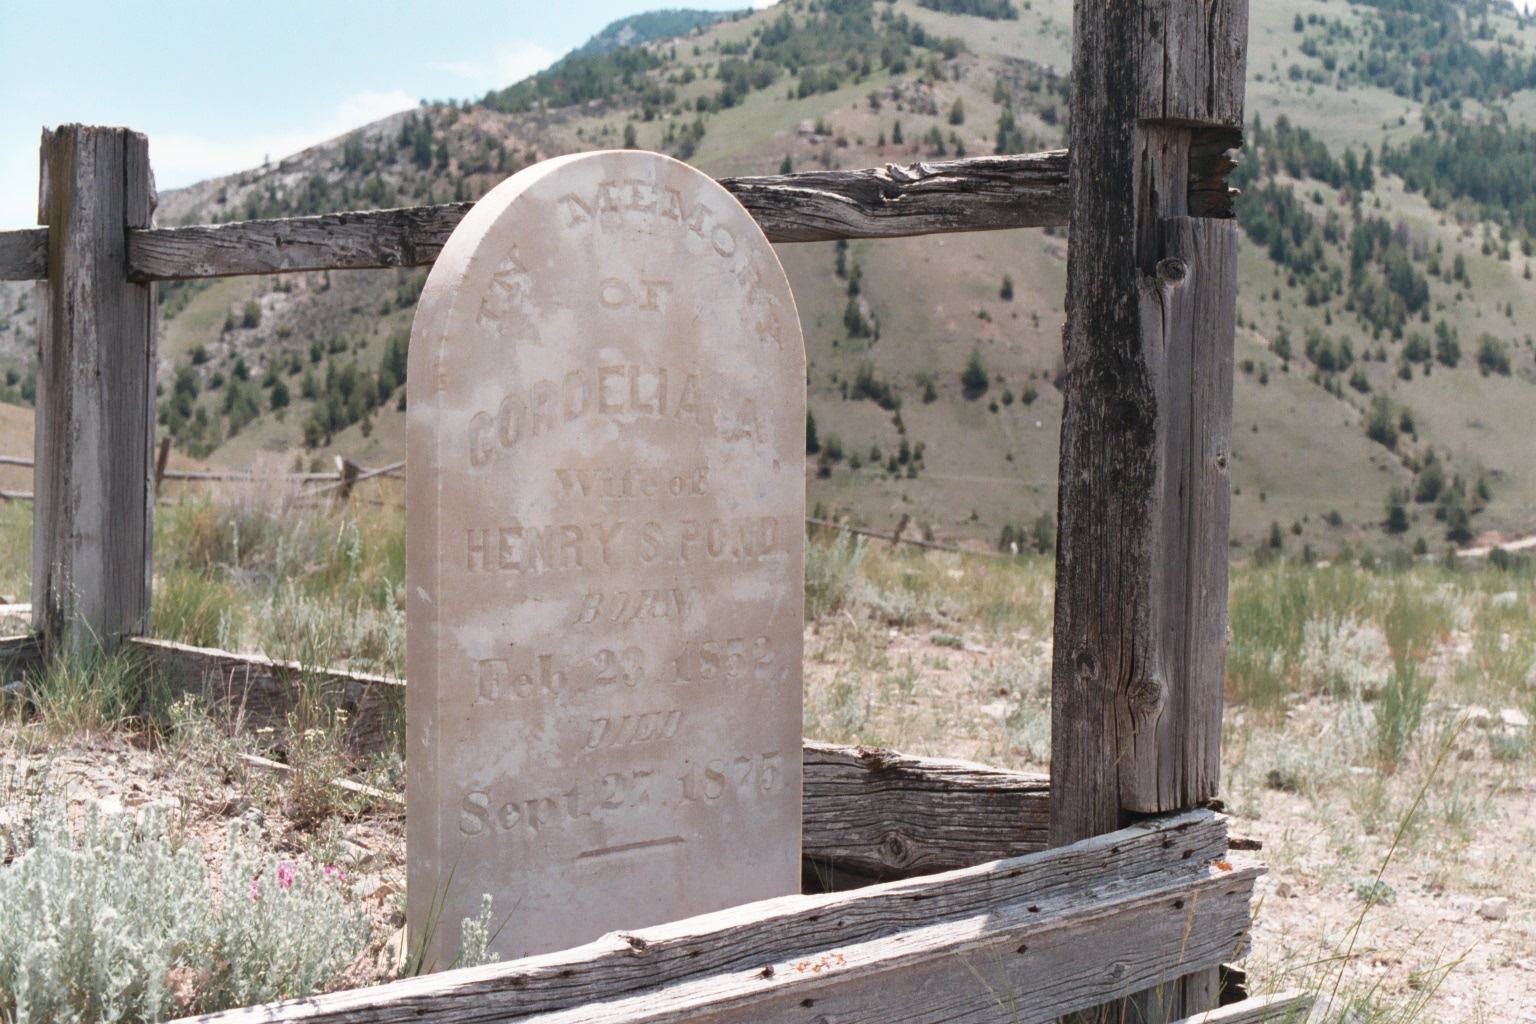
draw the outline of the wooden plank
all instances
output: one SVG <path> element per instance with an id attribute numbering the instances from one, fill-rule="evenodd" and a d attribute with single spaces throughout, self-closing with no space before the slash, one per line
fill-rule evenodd
<path id="1" fill-rule="evenodd" d="M 777 176 L 728 178 L 720 180 L 762 225 L 771 242 L 789 242 L 855 238 L 886 238 L 923 234 L 1065 224 L 1068 157 L 1064 150 L 1036 154 L 993 157 L 846 171 L 823 171 Z M 134 231 L 129 236 L 129 259 L 134 280 L 168 280 L 330 269 L 361 269 L 430 265 L 472 203 Z"/>
<path id="2" fill-rule="evenodd" d="M 46 279 L 48 271 L 48 227 L 0 232 L 0 281 L 37 281 Z"/>
<path id="3" fill-rule="evenodd" d="M 289 714 L 298 708 L 302 686 L 322 696 L 329 706 L 346 711 L 348 736 L 352 749 L 362 755 L 390 749 L 403 737 L 404 681 L 384 676 L 307 666 L 295 661 L 279 661 L 259 656 L 241 655 L 162 640 L 139 637 L 130 641 L 147 659 L 146 669 L 160 678 L 173 696 L 191 693 L 202 697 L 216 716 L 241 729 L 271 728 L 275 747 L 281 749 Z"/>
<path id="4" fill-rule="evenodd" d="M 1213 966 L 1242 946 L 1249 924 L 1249 899 L 1258 868 L 1236 868 L 1219 861 L 1224 848 L 1222 823 L 1205 811 L 1150 821 L 1083 843 L 915 880 L 891 882 L 843 894 L 785 897 L 636 931 L 616 932 L 572 950 L 200 1018 L 225 1024 L 307 1021 L 331 1024 L 436 1024 L 449 1021 L 640 1022 L 801 1020 L 958 1021 L 1043 1021 L 1193 965 Z"/>
<path id="5" fill-rule="evenodd" d="M 1077 68 L 1073 96 L 1072 243 L 1068 266 L 1065 394 L 1060 461 L 1058 576 L 1053 673 L 1052 843 L 1066 843 L 1119 827 L 1133 814 L 1173 810 L 1215 798 L 1219 760 L 1220 670 L 1225 633 L 1226 501 L 1235 246 L 1232 222 L 1186 219 L 1187 195 L 1175 186 L 1186 178 L 1189 147 L 1176 126 L 1138 122 L 1138 80 L 1168 73 L 1165 65 L 1143 66 L 1138 25 L 1176 6 L 1200 6 L 1206 0 L 1136 0 L 1136 16 L 1083 1 L 1076 6 Z M 1225 25 L 1243 20 L 1226 8 Z"/>
<path id="6" fill-rule="evenodd" d="M 1157 0 L 1135 4 L 1136 17 L 1127 19 L 1126 51 L 1108 56 L 1115 61 L 1135 64 L 1139 73 L 1136 116 L 1145 121 L 1161 121 L 1203 126 L 1217 125 L 1239 128 L 1243 126 L 1248 15 L 1247 0 Z"/>
<path id="7" fill-rule="evenodd" d="M 754 217 L 772 242 L 803 242 L 858 238 L 886 238 L 928 234 L 1061 225 L 1066 223 L 1068 154 L 1065 150 L 1014 156 L 995 156 L 847 171 L 822 171 L 773 176 L 725 178 L 720 181 Z"/>
<path id="8" fill-rule="evenodd" d="M 152 466 L 156 304 L 154 286 L 127 281 L 125 230 L 148 227 L 156 203 L 145 136 L 123 129 L 66 125 L 43 134 L 42 217 L 49 226 L 49 265 L 38 315 L 39 351 L 35 451 L 42 463 L 35 471 L 33 582 L 34 621 L 48 643 L 98 642 L 109 645 L 147 628 L 150 609 L 152 509 Z"/>
<path id="9" fill-rule="evenodd" d="M 1165 681 L 1156 714 L 1120 722 L 1129 745 L 1121 764 L 1122 802 L 1132 811 L 1151 812 L 1199 803 L 1215 796 L 1218 784 L 1227 620 L 1231 421 L 1238 230 L 1234 221 L 1186 218 L 1161 221 L 1163 272 L 1141 286 L 1143 321 L 1162 343 L 1150 353 L 1159 413 L 1151 581 L 1149 628 L 1154 677 Z"/>
<path id="10" fill-rule="evenodd" d="M 0 669 L 8 683 L 37 670 L 43 663 L 43 654 L 41 644 L 36 636 L 28 634 L 0 637 Z"/>
<path id="11" fill-rule="evenodd" d="M 1302 1024 L 1314 1001 L 1313 994 L 1297 990 L 1293 990 L 1260 997 L 1255 997 L 1185 1018 L 1176 1024 Z"/>
<path id="12" fill-rule="evenodd" d="M 405 803 L 403 795 L 386 791 L 342 777 L 330 779 L 328 785 L 353 793 L 396 805 L 403 808 Z M 237 758 L 256 767 L 278 772 L 285 775 L 291 774 L 294 769 L 291 765 L 256 755 L 245 753 L 238 753 Z"/>
<path id="13" fill-rule="evenodd" d="M 1059 464 L 1057 585 L 1052 682 L 1051 843 L 1068 843 L 1118 828 L 1134 816 L 1202 804 L 1217 794 L 1225 630 L 1227 506 L 1232 318 L 1235 308 L 1235 230 L 1230 215 L 1226 152 L 1242 127 L 1247 0 L 1132 0 L 1116 5 L 1076 0 L 1070 151 L 1072 155 L 1063 416 Z M 1161 1022 L 1216 1005 L 1218 980 L 1209 970 L 1095 1013 Z"/>
<path id="14" fill-rule="evenodd" d="M 430 206 L 148 230 L 131 233 L 128 244 L 134 280 L 170 280 L 331 269 L 362 269 L 431 265 L 457 224 L 474 204 L 468 202 Z"/>
<path id="15" fill-rule="evenodd" d="M 1047 842 L 1049 784 L 1047 776 L 1007 771 L 967 761 L 910 757 L 886 750 L 835 745 L 806 740 L 804 746 L 803 850 L 807 857 L 835 862 L 840 867 L 880 878 L 902 877 L 956 868 L 1041 850 Z"/>

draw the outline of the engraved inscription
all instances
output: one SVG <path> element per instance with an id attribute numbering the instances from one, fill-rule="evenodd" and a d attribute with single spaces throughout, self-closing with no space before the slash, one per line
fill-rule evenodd
<path id="1" fill-rule="evenodd" d="M 409 496 L 407 752 L 408 918 L 429 959 L 451 962 L 453 934 L 434 934 L 431 923 L 474 916 L 483 892 L 518 920 L 491 944 L 503 960 L 570 948 L 617 929 L 639 928 L 800 890 L 805 355 L 793 297 L 772 249 L 741 205 L 701 173 L 659 154 L 620 151 L 553 158 L 497 186 L 449 238 L 424 290 L 412 338 L 407 429 L 413 472 Z"/>
<path id="2" fill-rule="evenodd" d="M 632 308 L 648 312 L 662 312 L 662 299 L 672 290 L 672 281 L 640 279 L 633 285 L 620 278 L 607 278 L 598 283 L 598 299 L 601 306 L 608 309 Z"/>
<path id="3" fill-rule="evenodd" d="M 603 748 L 631 746 L 674 737 L 682 720 L 682 710 L 662 711 L 616 717 L 595 717 L 590 719 L 584 749 L 590 751 Z"/>
<path id="4" fill-rule="evenodd" d="M 717 681 L 771 683 L 783 677 L 783 669 L 769 636 L 687 640 L 661 658 L 640 646 L 616 644 L 597 648 L 586 658 L 567 665 L 552 654 L 520 655 L 515 651 L 506 658 L 476 659 L 474 672 L 478 696 L 483 700 L 526 699 L 542 694 L 554 696 L 573 690 L 585 691 L 608 687 L 639 688 L 649 681 L 674 684 L 709 683 Z"/>
<path id="5" fill-rule="evenodd" d="M 664 497 L 701 497 L 710 495 L 707 466 L 698 466 L 684 472 L 674 473 L 637 468 L 618 469 L 604 468 L 558 468 L 554 470 L 562 497 L 625 499 Z"/>
<path id="6" fill-rule="evenodd" d="M 466 442 L 471 466 L 486 466 L 497 448 L 510 449 L 527 439 L 539 437 L 592 413 L 630 423 L 640 416 L 703 427 L 708 421 L 700 374 L 619 362 L 571 369 L 556 379 L 541 379 L 525 391 L 508 392 L 494 411 L 480 410 L 471 417 Z M 742 430 L 743 417 L 739 415 L 732 429 Z"/>
<path id="7" fill-rule="evenodd" d="M 517 246 L 513 245 L 493 274 L 488 287 L 482 298 L 478 312 L 478 320 L 482 323 L 501 321 L 515 310 L 527 315 L 533 311 L 527 295 L 532 281 L 526 268 L 520 260 Z"/>
<path id="8" fill-rule="evenodd" d="M 618 624 L 650 619 L 684 619 L 695 605 L 700 592 L 698 587 L 670 587 L 635 591 L 589 592 L 583 595 L 571 624 L 578 625 L 595 623 Z"/>
<path id="9" fill-rule="evenodd" d="M 576 522 L 526 527 L 516 522 L 500 527 L 470 527 L 465 532 L 465 563 L 467 573 L 516 573 L 538 575 L 553 572 L 589 569 L 604 570 L 634 566 L 679 565 L 763 559 L 786 551 L 788 533 L 773 516 L 752 518 L 638 522 L 622 520 Z"/>
<path id="10" fill-rule="evenodd" d="M 782 790 L 786 776 L 782 754 L 775 750 L 757 754 L 739 754 L 671 767 L 631 766 L 576 781 L 562 791 L 541 793 L 470 791 L 460 802 L 459 829 L 467 837 L 484 835 L 528 839 L 544 831 L 568 829 L 583 822 L 630 817 L 650 807 L 677 807 L 696 804 L 715 805 L 729 799 L 748 800 Z"/>

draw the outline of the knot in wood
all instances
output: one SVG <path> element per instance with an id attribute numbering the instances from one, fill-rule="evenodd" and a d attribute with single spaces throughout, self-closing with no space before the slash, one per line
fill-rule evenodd
<path id="1" fill-rule="evenodd" d="M 1143 721 L 1156 717 L 1165 706 L 1167 695 L 1167 688 L 1162 679 L 1154 674 L 1144 677 L 1131 687 L 1127 697 L 1133 717 Z"/>
<path id="2" fill-rule="evenodd" d="M 1130 971 L 1128 965 L 1123 962 L 1113 962 L 1109 966 L 1106 972 L 1109 979 L 1113 981 L 1118 981 L 1126 977 Z"/>
<path id="3" fill-rule="evenodd" d="M 1079 683 L 1086 684 L 1096 680 L 1098 676 L 1098 665 L 1092 652 L 1086 649 L 1079 651 L 1074 660 L 1076 677 Z"/>
<path id="4" fill-rule="evenodd" d="M 1159 284 L 1165 287 L 1177 286 L 1185 281 L 1188 273 L 1188 264 L 1184 259 L 1177 257 L 1166 257 L 1158 262 L 1156 269 L 1156 274 Z"/>
<path id="5" fill-rule="evenodd" d="M 636 935 L 623 935 L 622 937 L 634 953 L 643 953 L 647 948 L 649 944 L 648 940 Z"/>
<path id="6" fill-rule="evenodd" d="M 899 864 L 905 861 L 907 854 L 907 844 L 903 837 L 897 833 L 891 832 L 886 835 L 882 841 L 882 846 L 887 856 L 894 862 Z"/>

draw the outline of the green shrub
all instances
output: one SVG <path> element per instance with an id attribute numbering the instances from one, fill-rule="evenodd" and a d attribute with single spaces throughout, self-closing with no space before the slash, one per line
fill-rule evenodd
<path id="1" fill-rule="evenodd" d="M 341 876 L 306 863 L 262 858 L 237 829 L 232 830 L 217 897 L 197 844 L 175 844 L 154 817 L 138 828 L 130 818 L 89 816 L 76 832 L 69 828 L 62 808 L 50 808 L 34 826 L 34 845 L 0 870 L 0 1019 L 13 1021 L 126 1022 L 153 1021 L 314 994 L 334 984 L 367 947 L 369 928 L 366 916 L 347 901 Z"/>
<path id="2" fill-rule="evenodd" d="M 961 374 L 960 379 L 965 399 L 973 401 L 984 395 L 990 384 L 990 376 L 978 350 L 973 350 Z"/>
<path id="3" fill-rule="evenodd" d="M 1479 367 L 1484 376 L 1494 373 L 1504 376 L 1510 376 L 1511 366 L 1507 346 L 1499 339 L 1490 333 L 1485 332 L 1480 335 L 1477 359 Z"/>
<path id="4" fill-rule="evenodd" d="M 805 614 L 807 622 L 841 609 L 851 596 L 860 564 L 863 560 L 866 548 L 866 540 L 844 531 L 839 531 L 829 542 L 808 537 L 805 547 Z"/>
<path id="5" fill-rule="evenodd" d="M 1394 422 L 1390 401 L 1383 395 L 1378 395 L 1372 400 L 1371 408 L 1364 420 L 1365 433 L 1372 440 L 1389 448 L 1395 448 L 1399 434 L 1398 424 Z"/>

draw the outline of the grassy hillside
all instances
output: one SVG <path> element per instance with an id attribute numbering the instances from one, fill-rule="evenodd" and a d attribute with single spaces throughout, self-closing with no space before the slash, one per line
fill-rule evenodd
<path id="1" fill-rule="evenodd" d="M 1536 295 L 1526 269 L 1536 215 L 1526 160 L 1536 24 L 1492 3 L 1276 0 L 1251 11 L 1248 148 L 1237 181 L 1243 189 L 1233 516 L 1236 547 L 1329 557 L 1344 547 L 1429 552 L 1491 530 L 1513 535 L 1536 528 L 1536 359 L 1531 338 Z M 870 165 L 1063 145 L 1068 106 L 1071 0 L 995 3 L 964 0 L 792 0 L 639 46 L 587 47 L 548 71 L 466 103 L 422 106 L 277 163 L 163 196 L 159 222 L 175 224 L 474 199 L 523 166 L 555 154 L 629 144 L 666 151 L 717 175 Z M 996 543 L 1001 536 L 1045 537 L 1054 510 L 1065 233 L 1031 230 L 889 241 L 778 246 L 802 314 L 819 451 L 812 454 L 811 501 L 887 527 L 905 513 L 933 535 Z M 314 274 L 175 285 L 162 288 L 162 422 L 186 454 L 240 467 L 260 458 L 305 465 L 340 452 L 376 464 L 402 452 L 403 351 L 424 270 Z M 25 310 L 0 325 L 0 368 L 9 357 L 18 400 L 27 376 Z M 0 294 L 0 314 L 17 307 L 18 290 Z"/>

